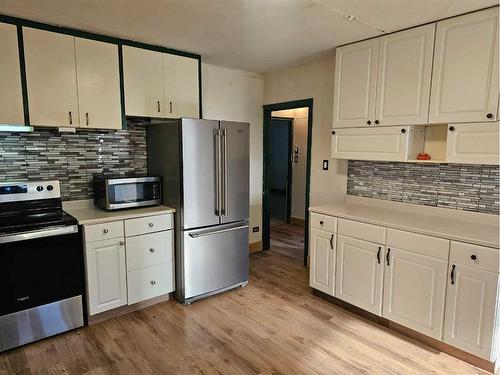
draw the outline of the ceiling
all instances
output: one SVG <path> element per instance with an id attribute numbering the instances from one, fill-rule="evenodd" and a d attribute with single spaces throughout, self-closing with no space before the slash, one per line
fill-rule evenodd
<path id="1" fill-rule="evenodd" d="M 304 62 L 316 56 L 331 52 L 335 46 L 374 36 L 412 26 L 498 4 L 498 0 L 139 0 L 0 0 L 0 13 L 93 32 L 199 53 L 205 62 L 263 73 Z M 357 17 L 352 21 L 345 20 L 346 14 Z"/>

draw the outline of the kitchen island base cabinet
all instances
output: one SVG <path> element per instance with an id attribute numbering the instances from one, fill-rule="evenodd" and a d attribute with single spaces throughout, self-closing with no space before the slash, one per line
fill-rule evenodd
<path id="1" fill-rule="evenodd" d="M 125 251 L 125 245 L 124 238 L 114 238 L 112 239 L 87 243 L 85 246 L 86 259 L 88 298 L 89 316 L 125 305 L 127 304 L 127 287 Z"/>
<path id="2" fill-rule="evenodd" d="M 335 234 L 315 228 L 311 228 L 310 235 L 311 262 L 310 267 L 310 286 L 329 295 L 334 296 L 335 287 L 334 284 L 335 279 L 334 275 L 335 269 Z"/>
<path id="3" fill-rule="evenodd" d="M 381 316 L 382 312 L 382 295 L 384 264 L 384 247 L 377 244 L 348 237 L 339 234 L 337 244 L 336 269 L 336 290 L 335 294 L 337 298 L 375 314 Z"/>

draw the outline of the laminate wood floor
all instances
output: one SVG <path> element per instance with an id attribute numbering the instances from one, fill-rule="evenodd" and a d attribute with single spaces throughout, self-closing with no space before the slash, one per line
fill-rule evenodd
<path id="1" fill-rule="evenodd" d="M 350 313 L 311 294 L 308 284 L 308 270 L 302 266 L 302 229 L 279 224 L 272 230 L 272 251 L 251 254 L 250 284 L 246 287 L 204 300 L 185 307 L 174 301 L 169 301 L 88 327 L 45 340 L 0 354 L 0 374 L 275 374 L 485 374 L 487 373 L 455 358 L 399 335 Z"/>

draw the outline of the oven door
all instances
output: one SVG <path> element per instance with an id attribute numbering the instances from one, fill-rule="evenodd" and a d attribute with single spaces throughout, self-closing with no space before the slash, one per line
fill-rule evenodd
<path id="1" fill-rule="evenodd" d="M 69 226 L 53 227 L 35 231 L 0 236 L 0 316 L 6 315 L 83 294 L 84 287 L 82 251 L 78 226 Z"/>
<path id="2" fill-rule="evenodd" d="M 145 206 L 160 204 L 161 202 L 160 191 L 161 193 L 160 181 L 154 177 L 144 177 L 146 178 L 112 179 L 107 181 L 107 203 L 108 209 L 118 209 Z"/>

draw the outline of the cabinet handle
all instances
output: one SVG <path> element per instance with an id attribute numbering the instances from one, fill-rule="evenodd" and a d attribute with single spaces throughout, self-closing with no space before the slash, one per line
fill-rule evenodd
<path id="1" fill-rule="evenodd" d="M 110 231 L 109 230 L 105 228 L 103 231 L 104 234 L 106 234 Z"/>
<path id="2" fill-rule="evenodd" d="M 69 111 L 69 123 L 71 126 L 73 122 L 72 119 L 72 113 L 73 112 Z"/>
<path id="3" fill-rule="evenodd" d="M 454 285 L 455 281 L 455 267 L 457 266 L 453 265 L 452 264 L 451 279 L 451 285 Z"/>
<path id="4" fill-rule="evenodd" d="M 477 258 L 477 256 L 473 254 L 472 256 L 471 254 L 471 259 L 474 260 L 478 259 Z"/>
<path id="5" fill-rule="evenodd" d="M 150 248 L 149 250 L 152 254 L 153 252 L 154 254 L 155 250 L 154 248 Z"/>
<path id="6" fill-rule="evenodd" d="M 369 120 L 367 120 L 367 124 L 370 125 L 371 125 L 372 122 Z"/>
<path id="7" fill-rule="evenodd" d="M 380 264 L 380 260 L 381 246 L 378 247 L 377 258 L 378 264 Z"/>
<path id="8" fill-rule="evenodd" d="M 150 226 L 148 227 L 152 227 L 150 228 L 154 227 L 154 224 L 152 223 L 147 224 Z"/>
<path id="9" fill-rule="evenodd" d="M 378 125 L 379 124 L 379 120 L 375 120 L 375 124 Z"/>
<path id="10" fill-rule="evenodd" d="M 454 126 L 450 126 L 449 129 L 449 131 L 454 131 L 455 129 L 455 127 Z"/>
<path id="11" fill-rule="evenodd" d="M 390 266 L 390 253 L 391 249 L 389 247 L 386 255 L 386 258 L 387 266 Z"/>
<path id="12" fill-rule="evenodd" d="M 86 116 L 86 125 L 89 126 L 89 114 L 87 111 Z"/>
<path id="13" fill-rule="evenodd" d="M 160 105 L 160 101 L 157 101 L 157 111 L 159 114 L 161 109 Z"/>
<path id="14" fill-rule="evenodd" d="M 123 241 L 121 241 L 119 242 L 120 246 L 124 246 L 125 244 L 125 242 Z"/>
<path id="15" fill-rule="evenodd" d="M 156 283 L 157 282 L 153 280 L 149 283 L 151 283 L 151 285 L 155 285 Z"/>
<path id="16" fill-rule="evenodd" d="M 406 129 L 404 128 L 402 128 L 401 130 L 401 134 L 402 132 L 403 134 L 406 133 Z"/>
<path id="17" fill-rule="evenodd" d="M 323 221 L 320 221 L 320 222 L 321 227 L 324 223 Z"/>
<path id="18" fill-rule="evenodd" d="M 331 133 L 333 135 L 335 135 L 336 133 L 333 129 Z"/>
<path id="19" fill-rule="evenodd" d="M 330 246 L 333 251 L 333 242 L 334 234 L 332 234 L 330 240 Z"/>
<path id="20" fill-rule="evenodd" d="M 171 100 L 169 103 L 169 107 L 170 115 L 173 111 L 173 105 Z"/>
<path id="21" fill-rule="evenodd" d="M 489 113 L 485 116 L 489 119 L 493 118 L 493 114 L 491 113 Z"/>

